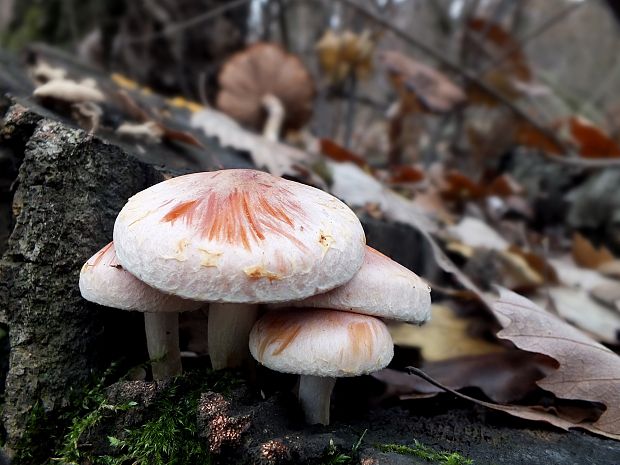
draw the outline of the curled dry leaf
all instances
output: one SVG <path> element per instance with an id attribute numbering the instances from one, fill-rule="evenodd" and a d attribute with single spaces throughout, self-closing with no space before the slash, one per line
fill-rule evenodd
<path id="1" fill-rule="evenodd" d="M 400 94 L 413 93 L 418 99 L 429 111 L 441 113 L 450 111 L 465 101 L 465 95 L 461 88 L 449 79 L 446 75 L 427 65 L 396 51 L 385 51 L 380 54 L 380 60 L 387 70 L 391 77 L 395 87 Z"/>
<path id="2" fill-rule="evenodd" d="M 314 162 L 314 157 L 308 153 L 275 141 L 269 141 L 244 129 L 237 123 L 225 114 L 206 108 L 204 110 L 193 114 L 190 122 L 191 126 L 202 130 L 207 136 L 217 138 L 222 146 L 229 147 L 248 152 L 256 166 L 260 168 L 265 167 L 271 173 L 277 176 L 288 175 L 298 176 L 303 171 L 297 166 L 309 165 Z M 320 180 L 313 178 L 315 184 L 320 185 Z"/>
<path id="3" fill-rule="evenodd" d="M 609 349 L 591 339 L 579 330 L 539 307 L 524 297 L 502 288 L 499 299 L 492 304 L 492 310 L 503 328 L 498 334 L 500 338 L 509 340 L 522 350 L 544 354 L 560 362 L 558 369 L 536 383 L 541 387 L 553 393 L 559 398 L 602 403 L 607 408 L 596 421 L 575 425 L 611 437 L 620 438 L 620 357 Z"/>

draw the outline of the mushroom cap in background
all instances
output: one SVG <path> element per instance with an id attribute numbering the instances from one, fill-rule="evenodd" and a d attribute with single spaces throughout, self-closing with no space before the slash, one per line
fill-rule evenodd
<path id="1" fill-rule="evenodd" d="M 370 316 L 324 309 L 287 309 L 268 313 L 256 322 L 250 334 L 250 352 L 258 362 L 275 371 L 323 377 L 350 377 L 377 371 L 388 365 L 393 356 L 393 343 L 388 330 L 384 323 L 378 319 Z"/>
<path id="2" fill-rule="evenodd" d="M 422 104 L 430 111 L 438 113 L 449 112 L 466 100 L 466 95 L 463 90 L 444 74 L 432 67 L 396 51 L 382 51 L 379 56 L 380 61 L 391 76 L 397 90 L 413 92 Z"/>
<path id="3" fill-rule="evenodd" d="M 172 295 L 163 293 L 142 282 L 121 267 L 117 259 L 113 241 L 103 248 L 89 259 L 83 266 L 80 273 L 79 286 L 81 294 L 86 300 L 109 307 L 126 310 L 146 312 L 178 312 L 194 310 L 201 307 L 205 303 L 185 299 Z"/>
<path id="4" fill-rule="evenodd" d="M 366 246 L 364 262 L 361 268 L 353 278 L 345 284 L 326 293 L 315 295 L 300 301 L 288 302 L 287 305 L 298 307 L 315 307 L 359 313 L 379 317 L 416 323 L 422 323 L 430 319 L 431 305 L 430 288 L 427 283 L 410 270 L 370 247 Z"/>
<path id="5" fill-rule="evenodd" d="M 190 299 L 226 303 L 263 303 L 296 300 L 337 287 L 352 278 L 362 265 L 365 248 L 365 237 L 361 224 L 353 211 L 338 199 L 318 189 L 253 170 L 236 169 L 190 174 L 164 181 L 133 196 L 119 213 L 114 228 L 114 239 L 119 260 L 128 271 L 155 288 Z"/>
<path id="6" fill-rule="evenodd" d="M 257 130 L 262 129 L 266 115 L 263 105 L 263 98 L 270 94 L 278 98 L 281 102 L 285 110 L 284 129 L 298 129 L 305 125 L 311 116 L 314 96 L 314 85 L 311 75 L 303 63 L 298 57 L 287 52 L 277 44 L 267 43 L 257 43 L 233 55 L 224 65 L 219 74 L 219 91 L 216 104 L 219 109 L 243 125 Z"/>

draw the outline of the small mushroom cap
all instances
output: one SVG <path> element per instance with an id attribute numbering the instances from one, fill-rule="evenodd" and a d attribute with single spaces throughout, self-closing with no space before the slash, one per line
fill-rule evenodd
<path id="1" fill-rule="evenodd" d="M 82 296 L 87 300 L 105 306 L 119 309 L 146 312 L 178 312 L 194 310 L 204 305 L 204 303 L 183 299 L 179 297 L 163 293 L 145 284 L 123 269 L 117 260 L 114 243 L 112 241 L 89 259 L 83 266 L 80 273 L 79 286 Z"/>
<path id="2" fill-rule="evenodd" d="M 370 373 L 381 369 L 388 365 L 393 356 L 393 343 L 388 330 L 384 323 L 378 319 L 370 316 L 324 309 L 289 309 L 267 313 L 255 324 L 250 334 L 249 345 L 253 357 L 260 363 L 271 369 L 281 372 L 324 377 L 347 377 Z"/>
<path id="3" fill-rule="evenodd" d="M 48 82 L 36 88 L 33 93 L 35 97 L 52 99 L 70 103 L 91 102 L 102 102 L 105 98 L 102 92 L 93 85 L 88 83 L 79 83 L 72 80 L 64 79 L 57 79 Z"/>
<path id="4" fill-rule="evenodd" d="M 394 77 L 397 84 L 403 85 L 405 89 L 414 93 L 420 101 L 428 110 L 439 113 L 449 112 L 456 106 L 464 102 L 466 98 L 465 92 L 444 74 L 425 64 L 396 51 L 385 51 L 380 54 L 380 61 Z"/>
<path id="5" fill-rule="evenodd" d="M 366 245 L 364 262 L 361 268 L 353 278 L 345 284 L 326 293 L 315 295 L 300 301 L 286 303 L 289 305 L 297 307 L 316 307 L 333 309 L 416 323 L 423 323 L 430 318 L 431 305 L 430 288 L 424 281 L 413 272 L 372 248 Z"/>
<path id="6" fill-rule="evenodd" d="M 251 303 L 288 301 L 327 291 L 348 281 L 362 265 L 366 237 L 354 212 L 338 199 L 318 189 L 253 170 L 223 170 L 214 172 L 195 173 L 167 180 L 143 191 L 131 198 L 117 217 L 114 230 L 114 239 L 119 259 L 125 268 L 141 280 L 158 289 L 190 299 L 217 302 Z"/>
<path id="7" fill-rule="evenodd" d="M 266 115 L 263 105 L 263 98 L 267 95 L 272 95 L 278 98 L 284 107 L 285 112 L 284 129 L 300 129 L 311 117 L 314 92 L 313 80 L 305 66 L 297 56 L 288 53 L 276 44 L 266 43 L 257 43 L 234 55 L 226 62 L 219 74 L 220 91 L 217 97 L 217 107 L 243 125 L 256 129 L 262 129 Z"/>

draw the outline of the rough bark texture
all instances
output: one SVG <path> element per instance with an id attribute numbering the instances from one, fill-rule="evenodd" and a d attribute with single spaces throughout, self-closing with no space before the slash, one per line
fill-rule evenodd
<path id="1" fill-rule="evenodd" d="M 22 159 L 12 206 L 15 224 L 0 263 L 0 295 L 2 312 L 0 321 L 8 326 L 10 345 L 10 367 L 7 376 L 3 417 L 8 450 L 19 447 L 35 408 L 49 418 L 54 418 L 70 398 L 72 389 L 78 389 L 91 378 L 97 369 L 108 365 L 143 337 L 140 319 L 126 312 L 115 311 L 90 304 L 80 297 L 77 280 L 81 266 L 92 254 L 110 240 L 115 217 L 129 196 L 161 180 L 162 176 L 152 168 L 128 156 L 118 148 L 58 122 L 47 119 L 17 104 L 10 107 L 0 125 L 0 139 L 3 147 L 9 147 L 15 160 Z M 132 330 L 136 333 L 131 337 L 126 337 Z"/>

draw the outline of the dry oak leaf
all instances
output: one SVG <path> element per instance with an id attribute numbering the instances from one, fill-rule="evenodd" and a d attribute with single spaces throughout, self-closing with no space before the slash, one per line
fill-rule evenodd
<path id="1" fill-rule="evenodd" d="M 528 299 L 501 287 L 500 296 L 493 304 L 491 308 L 503 329 L 496 335 L 500 338 L 510 340 L 520 349 L 546 355 L 558 361 L 559 368 L 537 382 L 540 387 L 553 393 L 559 398 L 597 402 L 607 407 L 604 413 L 594 422 L 575 425 L 620 440 L 620 357 L 609 349 L 591 339 L 579 330 L 539 307 Z"/>
<path id="2" fill-rule="evenodd" d="M 468 387 L 478 387 L 492 400 L 503 403 L 518 401 L 531 392 L 537 389 L 535 383 L 558 365 L 555 361 L 545 356 L 514 349 L 504 351 L 475 355 L 464 355 L 436 362 L 424 363 L 422 367 L 425 373 L 447 387 L 458 390 Z M 411 376 L 406 373 L 387 368 L 370 375 L 388 385 L 384 397 L 397 397 L 402 400 L 421 398 L 443 392 L 441 388 L 437 387 L 418 377 Z"/>

